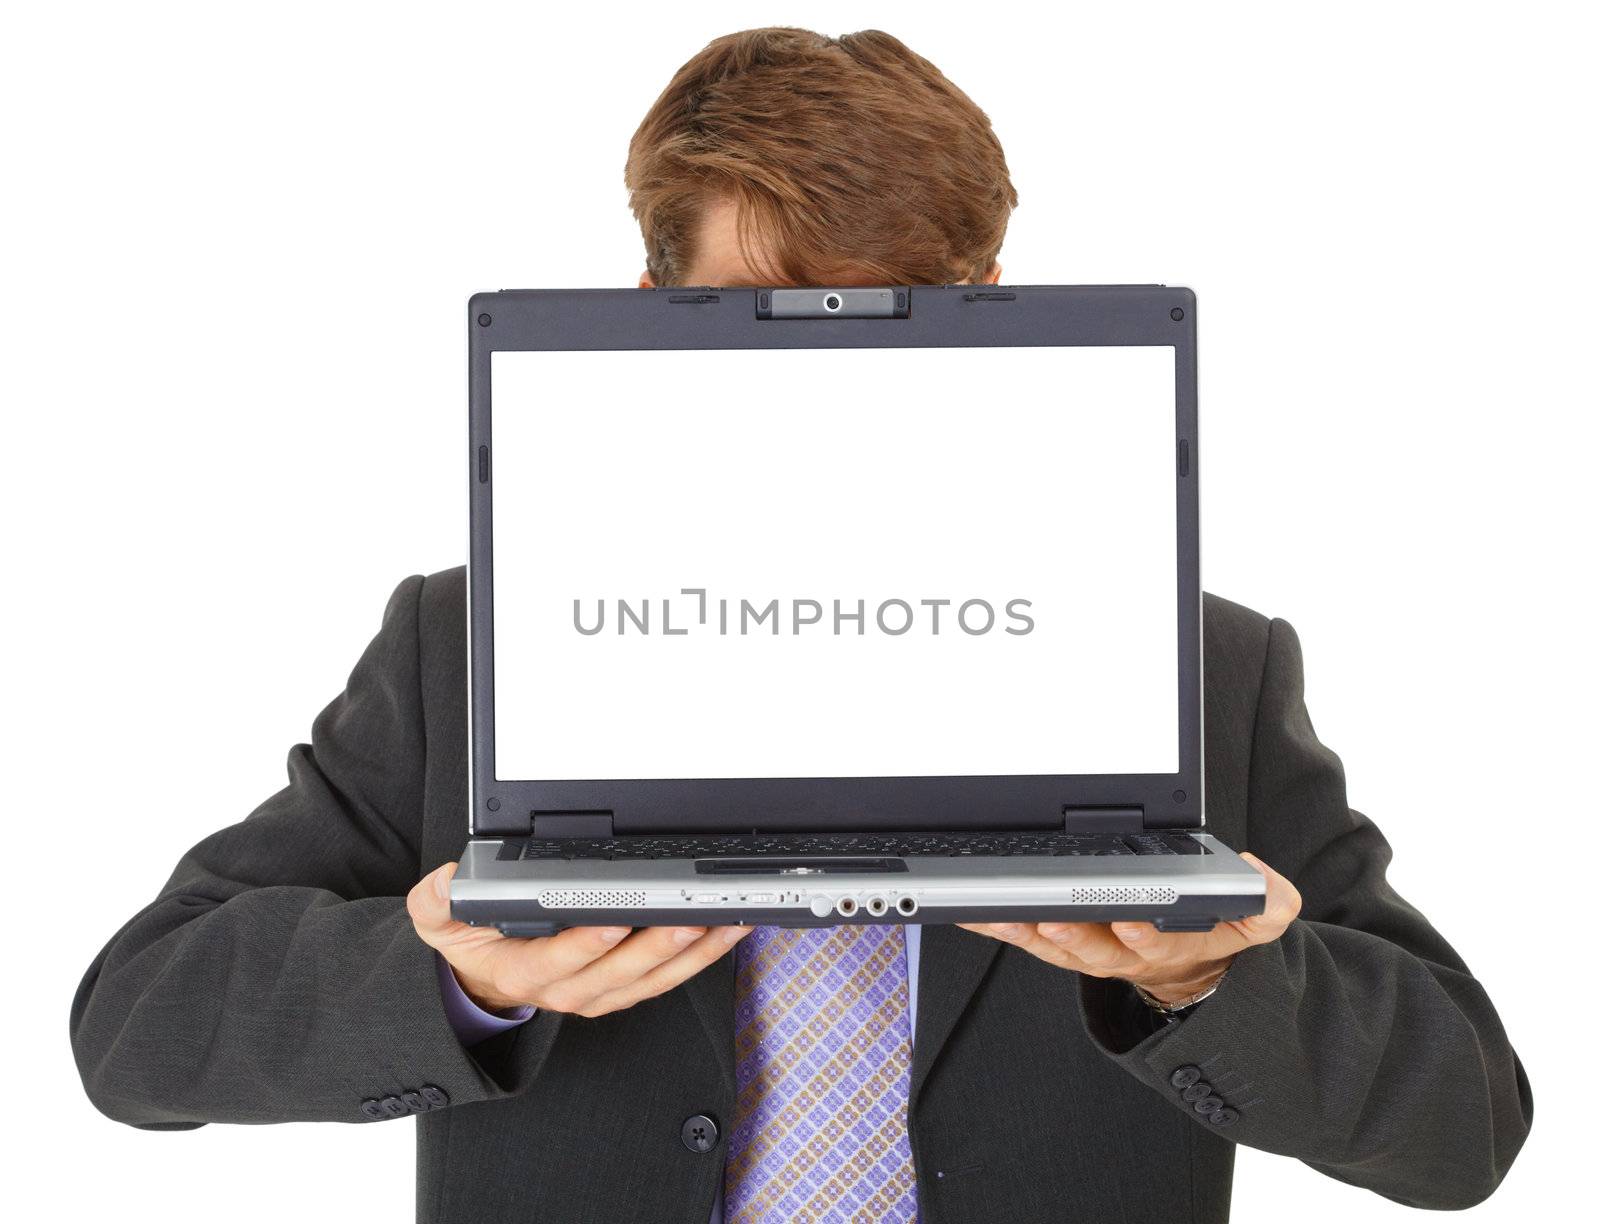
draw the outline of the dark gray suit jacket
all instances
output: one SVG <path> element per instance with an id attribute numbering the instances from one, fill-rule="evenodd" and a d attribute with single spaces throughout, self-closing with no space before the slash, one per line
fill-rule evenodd
<path id="1" fill-rule="evenodd" d="M 682 1121 L 702 1112 L 726 1124 L 733 1114 L 732 957 L 665 995 L 598 1019 L 541 1011 L 529 1024 L 464 1051 L 443 1011 L 432 952 L 414 935 L 402 899 L 420 875 L 459 855 L 466 834 L 465 575 L 460 568 L 401 582 L 345 689 L 314 721 L 311 742 L 289 750 L 289 786 L 187 853 L 158 898 L 118 932 L 87 972 L 70 1013 L 73 1047 L 90 1100 L 112 1118 L 150 1129 L 188 1129 L 207 1122 L 363 1121 L 362 1101 L 432 1085 L 450 1101 L 418 1115 L 418 1219 L 426 1221 L 706 1221 L 722 1170 L 723 1146 L 699 1155 L 679 1141 Z M 1150 1034 L 1129 1025 L 1125 987 L 1052 968 L 1023 952 L 949 925 L 924 929 L 909 1127 L 926 1222 L 992 1222 L 1225 1220 L 1235 1142 L 1299 1158 L 1325 1174 L 1420 1207 L 1466 1207 L 1492 1192 L 1525 1139 L 1532 1113 L 1528 1083 L 1485 992 L 1445 940 L 1384 881 L 1390 849 L 1372 822 L 1348 808 L 1339 758 L 1317 741 L 1303 703 L 1300 648 L 1290 625 L 1205 596 L 1205 748 L 1208 827 L 1233 847 L 1255 851 L 1299 886 L 1305 909 L 1280 941 L 1240 954 L 1219 991 L 1181 1024 Z M 1170 1077 L 1191 1064 L 1239 1111 L 1237 1123 L 1219 1129 L 1187 1105 Z"/>

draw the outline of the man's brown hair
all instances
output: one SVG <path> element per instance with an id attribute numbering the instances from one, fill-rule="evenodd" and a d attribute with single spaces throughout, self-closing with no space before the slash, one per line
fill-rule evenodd
<path id="1" fill-rule="evenodd" d="M 644 233 L 647 272 L 657 286 L 681 285 L 696 256 L 696 243 L 708 204 L 726 199 L 736 208 L 739 249 L 765 284 L 824 285 L 857 278 L 884 284 L 932 284 L 981 280 L 994 266 L 1017 196 L 999 143 L 984 112 L 934 66 L 889 34 L 873 29 L 833 38 L 798 28 L 771 27 L 738 32 L 714 40 L 677 72 L 631 140 L 625 175 L 631 205 Z"/>

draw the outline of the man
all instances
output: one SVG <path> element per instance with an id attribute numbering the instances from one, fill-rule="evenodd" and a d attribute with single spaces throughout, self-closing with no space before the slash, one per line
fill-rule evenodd
<path id="1" fill-rule="evenodd" d="M 1229 844 L 1250 848 L 1269 884 L 1265 915 L 1206 934 L 1160 934 L 1144 924 L 778 929 L 572 929 L 549 939 L 510 940 L 449 921 L 447 883 L 466 835 L 465 589 L 462 569 L 402 581 L 346 686 L 289 754 L 289 786 L 185 855 L 160 896 L 114 937 L 85 977 L 71 1013 L 74 1048 L 90 1099 L 110 1116 L 147 1129 L 186 1129 L 211 1121 L 364 1120 L 418 1114 L 418 1218 L 430 1221 L 978 1220 L 1225 1220 L 1235 1142 L 1298 1157 L 1328 1175 L 1422 1207 L 1467 1207 L 1495 1189 L 1525 1138 L 1532 1112 L 1528 1084 L 1487 997 L 1449 946 L 1384 880 L 1389 849 L 1373 823 L 1347 807 L 1339 760 L 1316 740 L 1303 702 L 1300 649 L 1293 628 L 1207 594 L 1205 602 L 1205 757 L 1209 826 Z M 626 176 L 648 251 L 642 285 L 941 283 L 999 279 L 998 251 L 1016 195 L 987 118 L 925 60 L 876 30 L 837 39 L 777 28 L 719 38 L 680 70 L 633 138 Z"/>

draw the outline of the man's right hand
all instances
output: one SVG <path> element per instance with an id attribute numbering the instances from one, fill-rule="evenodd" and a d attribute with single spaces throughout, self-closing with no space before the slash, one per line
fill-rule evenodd
<path id="1" fill-rule="evenodd" d="M 466 994 L 481 1007 L 492 1012 L 525 1005 L 591 1017 L 623 1009 L 673 988 L 717 960 L 753 928 L 747 926 L 642 928 L 631 933 L 628 927 L 572 927 L 548 938 L 506 938 L 491 928 L 482 928 L 452 920 L 449 911 L 449 886 L 458 864 L 448 862 L 418 882 L 407 896 L 407 909 L 419 937 L 446 959 Z"/>

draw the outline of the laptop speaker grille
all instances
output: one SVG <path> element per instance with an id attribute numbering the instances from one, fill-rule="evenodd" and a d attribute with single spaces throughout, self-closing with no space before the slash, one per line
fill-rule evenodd
<path id="1" fill-rule="evenodd" d="M 1072 904 L 1102 905 L 1111 904 L 1170 904 L 1178 899 L 1177 890 L 1170 886 L 1086 886 L 1072 888 L 1070 898 Z"/>
<path id="2" fill-rule="evenodd" d="M 540 905 L 549 908 L 596 908 L 642 906 L 645 902 L 645 892 L 641 890 L 593 890 L 566 889 L 542 891 L 538 897 Z"/>

